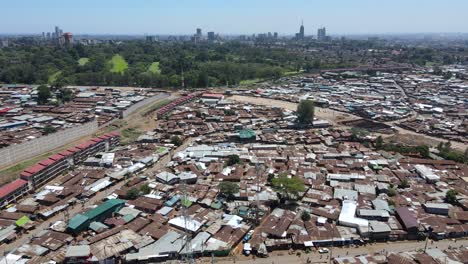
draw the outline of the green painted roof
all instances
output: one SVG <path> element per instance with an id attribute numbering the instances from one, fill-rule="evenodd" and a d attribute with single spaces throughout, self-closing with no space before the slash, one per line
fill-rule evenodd
<path id="1" fill-rule="evenodd" d="M 94 219 L 100 215 L 107 212 L 112 209 L 115 209 L 117 206 L 125 204 L 126 201 L 125 200 L 117 199 L 110 199 L 93 209 L 86 212 L 84 215 L 90 219 Z"/>
<path id="2" fill-rule="evenodd" d="M 217 202 L 213 202 L 210 207 L 214 209 L 221 209 L 222 207 L 222 203 L 219 201 L 215 201 Z"/>
<path id="3" fill-rule="evenodd" d="M 78 214 L 71 218 L 68 224 L 68 228 L 72 229 L 73 230 L 77 229 L 88 221 L 89 219 L 88 217 L 82 214 Z"/>
<path id="4" fill-rule="evenodd" d="M 245 130 L 240 130 L 239 133 L 239 137 L 242 139 L 246 139 L 251 138 L 256 136 L 255 130 L 254 132 L 252 129 L 243 129 Z"/>
<path id="5" fill-rule="evenodd" d="M 131 222 L 134 218 L 135 220 L 136 216 L 131 214 L 128 214 L 122 217 L 122 218 L 126 223 Z"/>
<path id="6" fill-rule="evenodd" d="M 22 217 L 18 219 L 15 223 L 17 226 L 21 227 L 28 223 L 31 220 L 26 216 L 22 216 Z"/>

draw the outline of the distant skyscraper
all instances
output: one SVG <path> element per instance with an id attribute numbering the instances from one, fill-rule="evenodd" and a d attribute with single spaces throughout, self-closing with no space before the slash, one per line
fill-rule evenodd
<path id="1" fill-rule="evenodd" d="M 300 32 L 299 33 L 301 38 L 303 39 L 304 37 L 304 28 L 303 23 L 302 21 L 300 28 Z"/>
<path id="2" fill-rule="evenodd" d="M 194 35 L 193 40 L 196 42 L 198 42 L 202 40 L 202 30 L 201 28 L 197 28 L 196 30 L 196 34 Z"/>
<path id="3" fill-rule="evenodd" d="M 278 33 L 276 32 L 274 32 L 273 36 L 276 40 L 278 37 Z"/>
<path id="4" fill-rule="evenodd" d="M 215 32 L 209 32 L 207 33 L 208 41 L 214 41 L 215 39 Z"/>
<path id="5" fill-rule="evenodd" d="M 155 36 L 146 36 L 146 41 L 149 42 L 155 42 Z"/>
<path id="6" fill-rule="evenodd" d="M 296 40 L 304 40 L 304 36 L 305 36 L 303 23 L 302 21 L 300 28 L 299 33 L 296 33 Z"/>
<path id="7" fill-rule="evenodd" d="M 325 41 L 327 38 L 326 33 L 326 29 L 324 26 L 323 28 L 319 28 L 317 32 L 317 39 L 320 41 Z"/>
<path id="8" fill-rule="evenodd" d="M 73 37 L 72 33 L 68 32 L 67 32 L 63 34 L 63 43 L 68 46 L 74 45 L 73 44 Z"/>

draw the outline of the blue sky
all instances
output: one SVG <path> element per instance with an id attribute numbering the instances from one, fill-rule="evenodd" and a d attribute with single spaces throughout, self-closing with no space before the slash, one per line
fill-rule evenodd
<path id="1" fill-rule="evenodd" d="M 392 33 L 449 32 L 468 32 L 468 0 L 318 0 L 164 0 L 0 0 L 0 33 L 37 33 L 52 31 L 55 24 L 63 29 L 78 34 L 84 33 L 133 34 L 192 34 L 198 26 L 205 32 L 212 31 L 224 34 L 253 33 L 276 31 L 283 35 L 296 33 L 303 18 L 306 35 L 316 33 L 318 26 L 326 26 L 329 33 L 334 34 Z"/>

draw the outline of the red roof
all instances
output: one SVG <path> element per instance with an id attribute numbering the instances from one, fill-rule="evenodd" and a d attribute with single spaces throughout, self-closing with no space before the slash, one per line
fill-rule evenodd
<path id="1" fill-rule="evenodd" d="M 8 111 L 12 109 L 13 108 L 4 108 L 0 109 L 0 114 L 4 114 L 8 112 Z"/>
<path id="2" fill-rule="evenodd" d="M 58 154 L 64 157 L 67 157 L 73 154 L 75 152 L 72 152 L 68 150 L 63 150 L 65 151 L 62 151 L 59 153 Z"/>
<path id="3" fill-rule="evenodd" d="M 87 148 L 93 145 L 94 143 L 95 145 L 95 142 L 89 141 L 82 143 L 76 146 L 75 147 L 82 150 Z"/>
<path id="4" fill-rule="evenodd" d="M 46 167 L 51 165 L 55 163 L 56 161 L 52 159 L 48 158 L 50 159 L 43 160 L 38 163 L 45 166 L 46 166 Z"/>
<path id="5" fill-rule="evenodd" d="M 45 168 L 46 168 L 46 167 L 40 164 L 36 164 L 32 166 L 24 170 L 29 173 L 34 174 L 38 172 L 39 172 Z"/>
<path id="6" fill-rule="evenodd" d="M 54 155 L 53 155 L 48 158 L 55 161 L 57 161 L 61 160 L 65 157 L 59 153 Z"/>
<path id="7" fill-rule="evenodd" d="M 115 131 L 108 134 L 109 135 L 115 137 L 116 136 L 120 136 L 120 132 L 119 131 Z"/>
<path id="8" fill-rule="evenodd" d="M 7 196 L 13 192 L 24 186 L 28 184 L 28 182 L 24 180 L 20 179 L 16 179 L 16 180 L 12 182 L 7 184 L 0 187 L 0 198 L 3 198 Z"/>
<path id="9" fill-rule="evenodd" d="M 103 141 L 105 139 L 97 138 L 92 138 L 91 141 L 98 143 Z"/>
<path id="10" fill-rule="evenodd" d="M 82 150 L 78 149 L 80 148 L 74 147 L 72 147 L 66 150 L 71 153 L 75 153 Z"/>
<path id="11" fill-rule="evenodd" d="M 32 176 L 32 174 L 26 171 L 24 171 L 20 173 L 20 176 L 27 177 L 28 178 Z"/>

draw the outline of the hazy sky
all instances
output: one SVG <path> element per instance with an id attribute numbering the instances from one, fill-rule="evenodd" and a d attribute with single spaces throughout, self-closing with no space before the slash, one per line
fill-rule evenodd
<path id="1" fill-rule="evenodd" d="M 303 18 L 306 35 L 315 34 L 318 26 L 326 26 L 329 34 L 383 33 L 455 32 L 468 32 L 468 0 L 163 0 L 0 0 L 0 33 L 39 33 L 53 30 L 54 25 L 58 25 L 65 31 L 69 31 L 75 34 L 88 33 L 131 34 L 192 34 L 198 26 L 202 28 L 204 34 L 209 31 L 225 34 L 272 32 L 276 31 L 280 34 L 291 34 L 296 33 Z"/>

